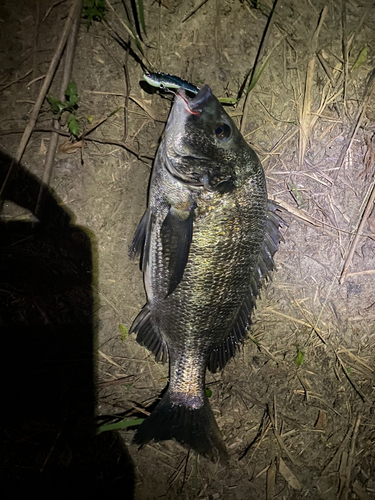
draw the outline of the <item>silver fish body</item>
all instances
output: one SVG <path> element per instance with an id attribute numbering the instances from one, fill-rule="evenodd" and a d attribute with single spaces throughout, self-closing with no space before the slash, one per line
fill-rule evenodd
<path id="1" fill-rule="evenodd" d="M 152 351 L 158 360 L 166 361 L 169 355 L 170 376 L 168 389 L 154 411 L 139 428 L 134 440 L 141 445 L 154 440 L 175 439 L 205 456 L 227 458 L 226 449 L 205 393 L 205 375 L 207 367 L 213 372 L 223 368 L 232 357 L 245 338 L 261 280 L 273 267 L 273 257 L 281 236 L 278 228 L 282 222 L 275 212 L 276 208 L 268 203 L 264 172 L 257 157 L 206 84 L 193 99 L 189 99 L 182 89 L 178 92 L 168 121 L 164 138 L 159 148 L 151 177 L 148 208 L 136 232 L 131 250 L 133 254 L 141 253 L 141 265 L 144 275 L 147 303 L 133 323 L 131 331 L 136 332 L 138 342 Z"/>

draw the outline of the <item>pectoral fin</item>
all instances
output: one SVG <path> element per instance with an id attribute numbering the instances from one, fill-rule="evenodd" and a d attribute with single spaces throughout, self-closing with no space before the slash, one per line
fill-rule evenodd
<path id="1" fill-rule="evenodd" d="M 169 281 L 168 292 L 167 296 L 173 293 L 179 283 L 181 282 L 188 259 L 193 232 L 194 210 L 194 206 L 187 210 L 178 210 L 171 207 L 161 227 L 161 236 L 163 251 L 163 257 L 168 261 Z"/>

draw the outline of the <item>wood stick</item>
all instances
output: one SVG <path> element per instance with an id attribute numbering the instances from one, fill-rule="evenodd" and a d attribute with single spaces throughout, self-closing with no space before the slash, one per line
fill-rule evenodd
<path id="1" fill-rule="evenodd" d="M 117 140 L 108 138 L 104 138 L 85 135 L 90 132 L 86 132 L 83 138 L 86 140 L 100 143 L 105 144 L 109 144 L 118 146 L 123 148 L 135 155 L 139 160 L 145 163 L 145 159 L 154 160 L 155 156 L 141 154 L 133 148 L 129 146 L 122 141 Z M 51 127 L 38 127 L 33 130 L 33 132 L 55 132 L 60 135 L 67 137 L 71 137 L 69 133 L 61 130 L 57 131 L 57 130 Z M 5 135 L 16 133 L 22 133 L 22 129 L 20 130 L 16 130 L 6 131 L 0 132 L 0 136 Z M 96 127 L 99 125 L 97 123 Z M 103 119 L 106 120 L 107 118 Z"/>
<path id="2" fill-rule="evenodd" d="M 375 78 L 375 68 L 372 69 L 366 88 L 364 96 L 364 101 L 360 112 L 357 119 L 356 124 L 353 128 L 351 133 L 350 138 L 344 146 L 336 163 L 335 168 L 336 171 L 334 176 L 334 180 L 336 180 L 338 176 L 345 158 L 348 151 L 351 147 L 355 136 L 360 126 L 368 104 L 370 100 L 371 95 L 374 88 Z"/>
<path id="3" fill-rule="evenodd" d="M 77 7 L 74 13 L 73 24 L 71 28 L 71 32 L 66 44 L 64 67 L 59 94 L 59 99 L 63 102 L 65 99 L 65 91 L 70 80 L 73 66 L 74 58 L 78 35 L 80 20 L 83 4 L 83 0 L 77 0 Z M 36 205 L 35 214 L 38 219 L 43 209 L 43 203 L 52 176 L 53 164 L 59 136 L 60 124 L 58 120 L 55 120 L 53 125 L 56 131 L 51 133 L 44 169 L 42 180 L 40 186 Z"/>
<path id="4" fill-rule="evenodd" d="M 342 284 L 344 283 L 347 272 L 351 264 L 357 244 L 361 235 L 362 230 L 371 212 L 374 205 L 375 199 L 375 181 L 371 189 L 370 195 L 365 208 L 361 221 L 357 229 L 356 234 L 351 244 L 346 258 L 344 264 L 343 269 L 340 276 L 339 283 Z"/>
<path id="5" fill-rule="evenodd" d="M 342 0 L 342 41 L 343 63 L 344 61 L 343 68 L 343 74 L 344 78 L 343 83 L 343 101 L 344 109 L 346 109 L 346 96 L 347 92 L 348 74 L 348 51 L 347 28 L 347 23 L 346 4 L 346 0 Z"/>
<path id="6" fill-rule="evenodd" d="M 351 440 L 351 448 L 348 457 L 346 471 L 344 488 L 341 497 L 340 495 L 340 500 L 347 500 L 350 489 L 350 480 L 353 467 L 353 463 L 355 450 L 355 446 L 361 419 L 360 414 L 357 418 Z"/>
<path id="7" fill-rule="evenodd" d="M 130 82 L 128 67 L 128 62 L 131 39 L 128 35 L 128 42 L 123 66 L 125 82 L 125 93 L 124 116 L 124 129 L 123 140 L 125 143 L 127 138 L 128 132 L 128 115 L 129 97 L 131 89 Z"/>
<path id="8" fill-rule="evenodd" d="M 194 14 L 209 0 L 204 0 L 195 8 L 185 17 L 181 23 L 181 24 L 185 22 Z"/>
<path id="9" fill-rule="evenodd" d="M 325 6 L 322 12 L 316 29 L 312 38 L 310 56 L 307 68 L 305 81 L 304 98 L 300 118 L 299 150 L 299 166 L 301 167 L 303 163 L 308 140 L 309 139 L 311 124 L 310 122 L 311 118 L 311 95 L 315 66 L 316 56 L 319 34 L 329 8 Z"/>
<path id="10" fill-rule="evenodd" d="M 36 122 L 40 110 L 60 60 L 69 33 L 74 19 L 75 18 L 74 14 L 80 0 L 74 0 L 69 11 L 61 37 L 53 58 L 51 62 L 43 84 L 30 116 L 29 121 L 25 129 L 15 156 L 15 162 L 12 162 L 0 191 L 0 200 L 2 200 L 7 186 L 11 179 L 15 166 L 20 162 Z"/>
<path id="11" fill-rule="evenodd" d="M 278 0 L 275 0 L 267 24 L 265 31 L 255 62 L 251 75 L 249 85 L 256 74 L 261 65 L 262 59 L 268 45 L 268 42 L 271 34 L 275 16 Z M 241 122 L 240 129 L 241 133 L 243 134 L 245 130 L 247 122 L 248 109 L 250 104 L 249 91 L 246 96 L 243 108 L 243 114 Z"/>

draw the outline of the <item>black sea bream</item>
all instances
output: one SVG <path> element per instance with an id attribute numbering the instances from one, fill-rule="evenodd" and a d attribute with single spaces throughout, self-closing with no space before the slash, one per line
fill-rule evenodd
<path id="1" fill-rule="evenodd" d="M 154 411 L 140 426 L 134 439 L 139 444 L 173 438 L 203 455 L 225 459 L 228 454 L 205 392 L 205 375 L 207 367 L 211 372 L 220 371 L 234 355 L 247 335 L 251 315 L 261 280 L 274 268 L 273 257 L 281 237 L 279 230 L 282 221 L 276 213 L 276 206 L 268 202 L 264 172 L 257 156 L 244 139 L 209 87 L 205 85 L 194 98 L 189 98 L 182 89 L 178 91 L 168 121 L 164 138 L 159 148 L 151 176 L 148 207 L 135 234 L 130 254 L 140 254 L 148 302 L 134 321 L 131 331 L 137 333 L 137 341 L 153 352 L 157 360 L 166 361 L 169 355 L 170 372 L 168 389 Z"/>

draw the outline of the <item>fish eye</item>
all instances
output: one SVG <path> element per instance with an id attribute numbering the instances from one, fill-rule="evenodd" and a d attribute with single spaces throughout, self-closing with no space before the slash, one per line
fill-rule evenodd
<path id="1" fill-rule="evenodd" d="M 231 134 L 231 129 L 228 125 L 224 123 L 220 123 L 216 128 L 215 130 L 215 134 L 218 139 L 222 141 L 227 141 Z"/>

